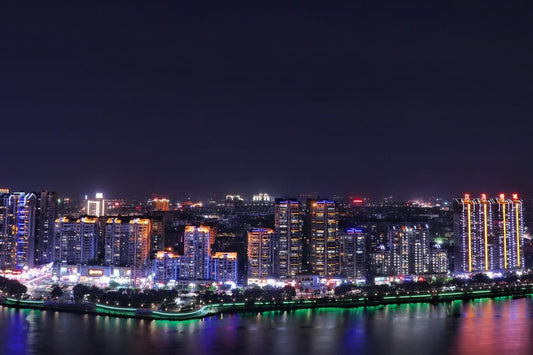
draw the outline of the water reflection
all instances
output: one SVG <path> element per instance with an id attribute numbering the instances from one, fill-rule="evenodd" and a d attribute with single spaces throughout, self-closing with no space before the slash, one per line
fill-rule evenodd
<path id="1" fill-rule="evenodd" d="M 262 314 L 228 315 L 206 319 L 180 322 L 139 320 L 63 313 L 0 308 L 0 354 L 50 353 L 105 354 L 110 353 L 143 354 L 173 353 L 264 354 L 397 354 L 413 353 L 417 354 L 522 353 L 533 353 L 533 341 L 528 337 L 533 327 L 533 303 L 529 298 L 520 300 L 492 299 L 478 300 L 464 303 L 459 301 L 435 305 L 424 304 L 394 305 L 353 309 L 334 309 L 302 310 L 291 312 L 267 312 Z"/>
<path id="2" fill-rule="evenodd" d="M 463 307 L 463 317 L 457 331 L 453 351 L 462 354 L 507 354 L 512 353 L 529 354 L 533 352 L 532 343 L 530 339 L 532 324 L 530 299 L 523 299 L 510 301 L 499 299 L 494 300 L 484 299 L 473 302 L 465 303 Z"/>

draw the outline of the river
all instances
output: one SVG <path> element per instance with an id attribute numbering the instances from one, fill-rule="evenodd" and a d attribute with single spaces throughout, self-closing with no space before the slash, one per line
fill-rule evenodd
<path id="1" fill-rule="evenodd" d="M 226 315 L 197 320 L 176 322 L 170 321 L 152 321 L 34 310 L 20 310 L 0 307 L 0 354 L 146 354 L 355 354 L 533 354 L 533 300 L 529 298 L 517 299 L 498 298 L 494 299 L 479 299 L 466 302 L 459 301 L 443 304 L 412 304 L 350 309 L 299 310 L 292 312 L 268 312 L 260 314 Z"/>

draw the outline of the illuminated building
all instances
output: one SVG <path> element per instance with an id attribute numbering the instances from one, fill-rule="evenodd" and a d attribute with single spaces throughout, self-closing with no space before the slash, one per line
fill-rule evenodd
<path id="1" fill-rule="evenodd" d="M 103 198 L 103 194 L 101 193 L 96 193 L 95 198 L 94 200 L 88 200 L 87 198 L 86 205 L 86 214 L 92 216 L 100 217 L 105 216 L 105 201 Z"/>
<path id="2" fill-rule="evenodd" d="M 42 191 L 38 197 L 37 204 L 35 242 L 35 260 L 37 265 L 49 263 L 54 261 L 54 251 L 55 247 L 54 228 L 58 213 L 58 197 L 57 193 L 48 191 Z"/>
<path id="3" fill-rule="evenodd" d="M 238 278 L 237 267 L 237 252 L 216 252 L 212 257 L 213 280 L 221 282 L 231 281 L 237 283 Z"/>
<path id="4" fill-rule="evenodd" d="M 274 232 L 272 229 L 262 228 L 253 228 L 248 233 L 248 276 L 252 278 L 267 278 L 272 276 L 272 264 L 273 242 L 273 236 Z"/>
<path id="5" fill-rule="evenodd" d="M 265 193 L 258 193 L 260 194 L 253 195 L 252 200 L 255 203 L 268 203 L 273 201 L 273 199 L 269 194 Z"/>
<path id="6" fill-rule="evenodd" d="M 367 278 L 367 248 L 366 237 L 361 229 L 353 228 L 349 228 L 341 235 L 341 273 L 344 277 L 358 279 Z"/>
<path id="7" fill-rule="evenodd" d="M 96 258 L 98 229 L 98 219 L 93 217 L 84 217 L 76 219 L 70 219 L 66 217 L 61 217 L 56 220 L 55 225 L 56 256 L 54 261 L 63 264 L 87 264 Z"/>
<path id="8" fill-rule="evenodd" d="M 172 280 L 177 281 L 179 275 L 180 257 L 176 253 L 163 251 L 159 251 L 156 255 L 153 262 L 154 268 L 154 278 L 155 282 L 160 283 L 166 284 Z"/>
<path id="9" fill-rule="evenodd" d="M 226 195 L 226 201 L 237 201 L 244 202 L 244 199 L 239 195 Z"/>
<path id="10" fill-rule="evenodd" d="M 165 231 L 164 218 L 161 216 L 152 216 L 151 218 L 150 245 L 150 249 L 152 253 L 159 251 L 163 251 L 165 248 Z"/>
<path id="11" fill-rule="evenodd" d="M 442 274 L 447 273 L 448 269 L 448 262 L 449 264 L 448 258 L 447 251 L 443 249 L 442 250 L 438 244 L 433 248 L 431 250 L 430 255 L 431 260 L 430 261 L 430 272 L 434 274 Z"/>
<path id="12" fill-rule="evenodd" d="M 154 198 L 153 202 L 154 210 L 157 211 L 169 211 L 170 209 L 170 204 L 168 199 L 164 198 Z"/>
<path id="13" fill-rule="evenodd" d="M 505 198 L 505 194 L 500 194 L 497 199 L 489 199 L 486 194 L 482 194 L 480 198 L 471 198 L 470 194 L 465 194 L 463 198 L 454 200 L 455 250 L 455 271 L 459 273 L 502 272 L 506 270 L 524 269 L 523 254 L 523 238 L 524 234 L 523 205 L 517 194 L 513 194 L 511 199 Z"/>
<path id="14" fill-rule="evenodd" d="M 427 225 L 417 224 L 415 225 L 409 225 L 391 226 L 389 230 L 389 246 L 391 267 L 390 269 L 391 275 L 417 275 L 429 273 L 430 263 L 430 251 L 429 228 Z"/>
<path id="15" fill-rule="evenodd" d="M 135 269 L 141 269 L 147 265 L 149 250 L 150 230 L 151 225 L 149 219 L 141 218 L 108 218 L 105 223 L 104 242 L 104 260 L 107 265 L 131 267 Z"/>
<path id="16" fill-rule="evenodd" d="M 184 234 L 184 254 L 181 258 L 180 279 L 193 280 L 207 280 L 211 278 L 210 272 L 211 270 L 210 260 L 211 242 L 210 238 L 211 232 L 211 228 L 208 226 L 186 226 Z"/>
<path id="17" fill-rule="evenodd" d="M 340 273 L 340 244 L 338 232 L 338 214 L 336 201 L 308 199 L 306 205 L 305 230 L 306 238 L 309 244 L 309 256 L 308 260 L 309 264 L 309 271 L 313 274 L 321 276 L 338 276 Z"/>
<path id="18" fill-rule="evenodd" d="M 275 199 L 275 239 L 273 261 L 273 266 L 274 274 L 279 277 L 289 277 L 293 278 L 302 272 L 302 260 L 303 224 L 301 207 L 299 201 L 292 199 Z"/>
<path id="19" fill-rule="evenodd" d="M 369 254 L 370 264 L 372 271 L 372 276 L 382 276 L 387 275 L 387 276 L 392 274 L 390 264 L 391 266 L 391 256 L 389 250 L 386 249 L 384 245 L 380 245 L 377 247 L 373 248 L 372 252 Z"/>
<path id="20" fill-rule="evenodd" d="M 16 192 L 11 194 L 6 194 L 0 195 L 0 264 L 0 268 L 4 268 L 21 269 L 25 267 L 33 267 L 34 263 L 35 233 L 35 219 L 37 198 L 35 194 L 23 192 Z"/>

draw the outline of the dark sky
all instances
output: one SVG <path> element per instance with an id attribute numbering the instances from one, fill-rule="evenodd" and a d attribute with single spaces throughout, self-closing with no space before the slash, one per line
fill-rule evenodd
<path id="1" fill-rule="evenodd" d="M 274 5 L 224 2 L 95 2 L 83 5 L 79 2 L 23 5 L 18 2 L 0 6 L 0 88 L 1 146 L 0 185 L 15 189 L 52 189 L 64 194 L 79 195 L 101 190 L 112 196 L 163 194 L 172 196 L 268 192 L 276 195 L 315 191 L 321 194 L 412 197 L 438 195 L 451 198 L 466 191 L 494 193 L 516 191 L 533 197 L 532 133 L 533 127 L 533 4 L 529 2 L 482 1 L 432 2 L 352 2 L 351 6 L 330 2 Z"/>

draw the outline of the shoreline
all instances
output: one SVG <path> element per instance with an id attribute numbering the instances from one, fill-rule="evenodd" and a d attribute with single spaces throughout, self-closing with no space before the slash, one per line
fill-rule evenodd
<path id="1" fill-rule="evenodd" d="M 6 297 L 0 299 L 0 305 L 9 308 L 42 310 L 116 317 L 152 320 L 163 320 L 182 321 L 206 318 L 222 314 L 249 313 L 259 313 L 273 311 L 290 311 L 302 309 L 335 308 L 361 308 L 383 306 L 394 304 L 425 303 L 438 304 L 460 300 L 465 301 L 482 298 L 494 298 L 501 297 L 524 298 L 533 296 L 533 289 L 530 285 L 510 290 L 497 290 L 487 289 L 451 292 L 380 296 L 370 297 L 327 299 L 299 300 L 278 302 L 274 301 L 255 301 L 211 304 L 206 305 L 195 311 L 178 313 L 160 311 L 143 308 L 132 308 L 111 306 L 97 303 L 81 303 L 73 304 L 48 301 L 40 301 L 22 300 Z"/>

